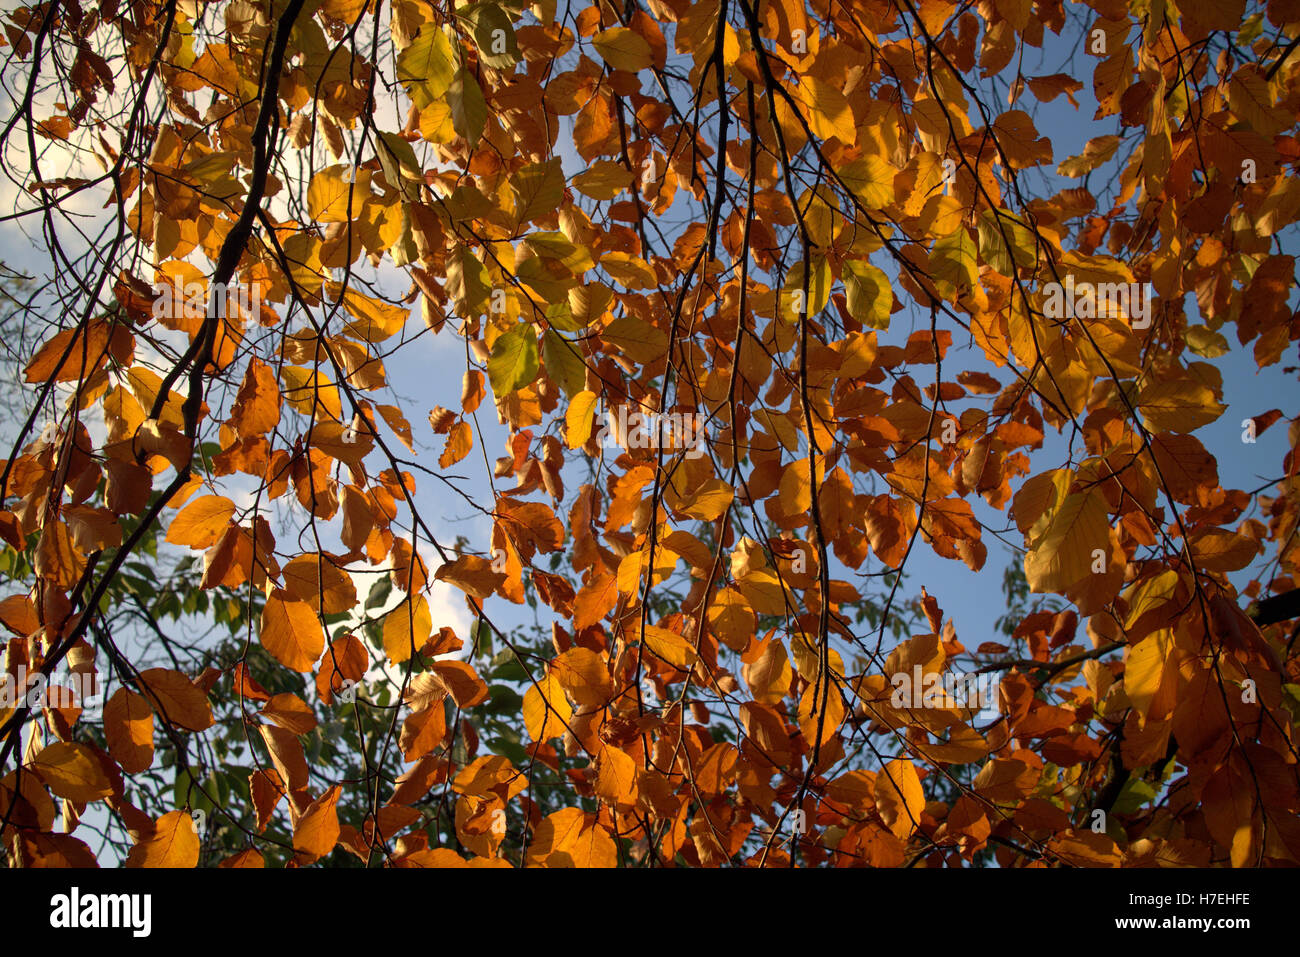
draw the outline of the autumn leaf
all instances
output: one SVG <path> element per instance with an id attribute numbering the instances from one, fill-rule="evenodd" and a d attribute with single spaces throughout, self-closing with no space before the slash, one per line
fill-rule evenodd
<path id="1" fill-rule="evenodd" d="M 651 50 L 645 39 L 626 27 L 616 27 L 597 34 L 591 41 L 606 63 L 615 69 L 637 72 L 650 66 L 653 61 Z"/>
<path id="2" fill-rule="evenodd" d="M 214 543 L 235 512 L 236 505 L 224 496 L 206 495 L 192 501 L 179 511 L 169 526 L 166 540 L 173 544 L 186 545 L 195 549 L 206 548 Z"/>
<path id="3" fill-rule="evenodd" d="M 586 444 L 591 434 L 594 420 L 594 411 L 598 398 L 593 392 L 583 390 L 573 398 L 566 413 L 566 442 L 569 448 L 578 448 Z"/>
<path id="4" fill-rule="evenodd" d="M 41 750 L 31 762 L 30 767 L 58 796 L 80 803 L 100 800 L 110 796 L 114 791 L 96 756 L 83 745 L 64 742 L 54 742 Z"/>
<path id="5" fill-rule="evenodd" d="M 909 836 L 919 825 L 925 801 L 920 779 L 912 762 L 905 759 L 896 759 L 884 765 L 877 775 L 875 781 L 876 802 L 882 819 L 893 834 L 901 838 Z"/>
<path id="6" fill-rule="evenodd" d="M 1103 572 L 1108 540 L 1107 505 L 1095 490 L 1068 495 L 1052 513 L 1045 529 L 1033 539 L 1025 558 L 1025 572 L 1032 591 L 1047 592 L 1070 589 L 1096 569 Z M 1096 551 L 1102 552 L 1102 566 L 1098 568 Z"/>
<path id="7" fill-rule="evenodd" d="M 664 628 L 646 625 L 642 636 L 645 646 L 662 660 L 677 667 L 688 668 L 693 664 L 697 657 L 695 650 L 685 638 Z"/>
<path id="8" fill-rule="evenodd" d="M 409 659 L 414 652 L 422 648 L 432 629 L 432 620 L 426 599 L 422 596 L 414 596 L 405 600 L 386 616 L 383 627 L 383 647 L 391 663 L 399 664 Z"/>
<path id="9" fill-rule="evenodd" d="M 0 269 L 7 353 L 22 387 L 5 394 L 16 427 L 0 457 L 3 667 L 0 821 L 9 866 L 526 867 L 1199 867 L 1300 865 L 1294 745 L 1300 725 L 1294 616 L 1300 609 L 1300 422 L 1279 398 L 1295 393 L 1298 55 L 1294 0 L 1150 5 L 1003 0 L 980 4 L 648 3 L 617 7 L 327 0 L 290 11 L 138 1 L 130 10 L 19 7 L 4 20 L 16 114 L 41 149 L 3 152 L 22 270 Z M 93 255 L 70 243 L 55 214 L 96 210 Z M 1062 64 L 1044 75 L 1026 49 Z"/>
<path id="10" fill-rule="evenodd" d="M 484 130 L 488 116 L 488 110 L 481 88 L 472 73 L 462 69 L 455 72 L 447 91 L 447 98 L 451 111 L 452 124 L 457 134 L 467 140 L 471 148 L 477 145 L 478 141 Z"/>
<path id="11" fill-rule="evenodd" d="M 429 107 L 441 99 L 448 90 L 455 72 L 454 59 L 449 41 L 435 22 L 429 22 L 422 27 L 417 38 L 397 56 L 397 77 L 406 87 L 414 103 L 421 108 Z"/>
<path id="12" fill-rule="evenodd" d="M 140 694 L 163 722 L 197 732 L 205 730 L 214 723 L 212 709 L 205 693 L 190 679 L 177 670 L 162 668 L 150 668 L 139 673 Z"/>
<path id="13" fill-rule="evenodd" d="M 284 666 L 297 672 L 309 672 L 324 650 L 325 639 L 317 614 L 307 602 L 295 598 L 285 590 L 275 588 L 267 598 L 262 615 L 259 636 L 263 646 Z"/>
<path id="14" fill-rule="evenodd" d="M 506 578 L 505 574 L 495 569 L 492 563 L 479 556 L 465 555 L 440 566 L 435 573 L 435 579 L 453 584 L 472 597 L 480 600 L 488 597 Z"/>
<path id="15" fill-rule="evenodd" d="M 104 705 L 104 729 L 110 753 L 125 772 L 135 774 L 146 770 L 152 765 L 154 758 L 153 734 L 154 730 L 153 714 L 146 699 L 127 688 L 118 688 Z"/>
<path id="16" fill-rule="evenodd" d="M 1219 418 L 1225 410 L 1224 406 L 1215 399 L 1214 394 L 1208 386 L 1188 379 L 1154 381 L 1139 392 L 1137 404 L 1148 427 L 1163 432 L 1185 433 L 1190 432 Z"/>
<path id="17" fill-rule="evenodd" d="M 309 805 L 298 820 L 293 832 L 293 846 L 298 859 L 303 863 L 309 863 L 327 855 L 339 840 L 340 830 L 336 807 L 342 790 L 339 785 L 334 785 Z"/>
<path id="18" fill-rule="evenodd" d="M 151 832 L 141 835 L 141 839 L 131 848 L 125 866 L 131 868 L 192 868 L 198 865 L 201 846 L 191 814 L 183 810 L 174 810 L 163 815 L 155 822 Z"/>
<path id="19" fill-rule="evenodd" d="M 572 716 L 572 709 L 565 697 L 563 687 L 555 677 L 546 675 L 524 693 L 522 713 L 526 729 L 533 741 L 544 741 L 564 734 L 567 723 Z"/>

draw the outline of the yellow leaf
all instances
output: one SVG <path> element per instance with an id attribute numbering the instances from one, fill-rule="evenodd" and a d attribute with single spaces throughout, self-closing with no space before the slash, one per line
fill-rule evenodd
<path id="1" fill-rule="evenodd" d="M 304 415 L 320 417 L 320 412 L 337 423 L 342 421 L 342 408 L 338 390 L 330 379 L 317 371 L 295 366 L 285 366 L 279 371 L 284 384 L 283 397 L 293 408 Z"/>
<path id="2" fill-rule="evenodd" d="M 356 184 L 344 178 L 344 174 L 351 168 L 340 165 L 320 169 L 312 177 L 308 190 L 308 211 L 313 221 L 328 223 L 348 223 L 351 219 L 350 212 L 354 215 L 358 213 L 364 196 L 356 191 Z"/>
<path id="3" fill-rule="evenodd" d="M 637 804 L 636 772 L 637 767 L 632 757 L 616 747 L 606 746 L 599 754 L 597 761 L 597 771 L 593 789 L 604 802 L 621 810 L 629 810 Z"/>
<path id="4" fill-rule="evenodd" d="M 365 342 L 382 342 L 400 331 L 411 314 L 406 307 L 392 304 L 349 288 L 342 295 L 342 306 L 355 320 L 344 327 L 344 334 Z M 342 285 L 335 283 L 326 283 L 327 296 L 336 300 L 342 290 Z"/>
<path id="5" fill-rule="evenodd" d="M 805 689 L 800 701 L 798 712 L 798 719 L 805 738 L 810 744 L 815 742 L 825 745 L 836 733 L 844 718 L 845 708 L 842 696 L 833 681 L 823 688 L 821 680 L 814 680 Z"/>
<path id="6" fill-rule="evenodd" d="M 896 170 L 880 157 L 872 154 L 868 154 L 847 164 L 837 171 L 839 176 L 866 209 L 879 209 L 893 202 L 895 198 L 894 181 Z"/>
<path id="7" fill-rule="evenodd" d="M 615 867 L 618 863 L 617 846 L 607 830 L 579 808 L 569 807 L 556 812 L 545 818 L 537 828 L 528 850 L 527 864 L 531 866 L 595 868 Z"/>
<path id="8" fill-rule="evenodd" d="M 419 36 L 397 57 L 397 77 L 407 88 L 413 102 L 420 109 L 442 106 L 442 99 L 449 89 L 455 70 L 453 53 L 449 41 L 437 23 L 426 23 L 420 29 Z"/>
<path id="9" fill-rule="evenodd" d="M 851 145 L 857 140 L 853 114 L 848 101 L 841 90 L 832 84 L 811 76 L 803 76 L 797 89 L 797 97 L 803 106 L 809 127 L 818 138 L 824 140 L 836 137 L 846 145 Z"/>
<path id="10" fill-rule="evenodd" d="M 1207 386 L 1190 378 L 1153 381 L 1142 389 L 1138 396 L 1138 407 L 1148 428 L 1160 432 L 1188 433 L 1218 419 L 1227 408 L 1215 399 L 1214 392 Z"/>
<path id="11" fill-rule="evenodd" d="M 662 660 L 680 668 L 688 668 L 693 665 L 697 657 L 694 647 L 683 637 L 665 628 L 646 625 L 644 632 L 644 642 L 647 648 Z"/>
<path id="12" fill-rule="evenodd" d="M 595 393 L 583 389 L 573 398 L 566 413 L 566 441 L 569 448 L 578 448 L 586 444 L 591 434 L 594 420 L 594 409 L 598 399 Z"/>
<path id="13" fill-rule="evenodd" d="M 575 646 L 560 654 L 551 664 L 552 674 L 568 694 L 577 704 L 589 708 L 599 708 L 608 703 L 613 694 L 613 683 L 604 660 L 599 654 L 585 647 Z"/>
<path id="14" fill-rule="evenodd" d="M 383 627 L 383 642 L 385 651 L 391 663 L 399 664 L 408 660 L 412 654 L 423 646 L 430 636 L 432 629 L 432 617 L 425 597 L 411 595 L 387 615 Z"/>
<path id="15" fill-rule="evenodd" d="M 347 571 L 337 566 L 329 556 L 319 553 L 305 553 L 294 558 L 283 567 L 283 574 L 287 592 L 294 598 L 306 603 L 314 610 L 321 610 L 328 615 L 344 613 L 352 609 L 357 603 L 357 593 L 351 578 Z"/>
<path id="16" fill-rule="evenodd" d="M 761 643 L 761 650 L 755 659 L 743 665 L 742 676 L 749 686 L 755 700 L 764 704 L 778 704 L 789 691 L 790 683 L 793 675 L 786 650 L 782 642 L 774 637 Z"/>
<path id="17" fill-rule="evenodd" d="M 1153 633 L 1128 649 L 1124 677 L 1124 690 L 1134 708 L 1144 720 L 1149 712 L 1153 701 L 1161 686 L 1170 652 L 1174 644 L 1174 632 L 1167 628 Z"/>
<path id="18" fill-rule="evenodd" d="M 772 571 L 765 569 L 753 569 L 736 581 L 737 586 L 751 606 L 758 613 L 764 615 L 785 615 L 795 604 L 787 605 L 787 595 L 780 581 Z"/>
<path id="19" fill-rule="evenodd" d="M 730 588 L 726 588 L 718 592 L 708 611 L 708 621 L 711 631 L 731 649 L 737 651 L 743 651 L 756 630 L 756 618 L 752 609 L 742 595 Z"/>
<path id="20" fill-rule="evenodd" d="M 532 740 L 540 742 L 564 735 L 566 730 L 565 726 L 572 716 L 572 709 L 565 696 L 563 687 L 556 677 L 547 675 L 528 688 L 524 696 L 522 712 L 526 727 Z"/>
<path id="21" fill-rule="evenodd" d="M 490 562 L 482 557 L 471 555 L 464 555 L 440 566 L 434 576 L 436 580 L 445 581 L 456 586 L 469 595 L 480 600 L 487 598 L 504 582 L 506 577 L 504 573 L 496 570 Z"/>
<path id="22" fill-rule="evenodd" d="M 1024 561 L 1025 573 L 1032 592 L 1063 592 L 1075 586 L 1096 568 L 1105 571 L 1105 565 L 1096 565 L 1095 550 L 1101 550 L 1108 556 L 1109 530 L 1105 499 L 1098 491 L 1091 490 L 1068 495 L 1052 515 L 1045 530 L 1031 542 Z"/>
<path id="23" fill-rule="evenodd" d="M 610 160 L 598 160 L 588 169 L 574 177 L 573 185 L 584 194 L 598 201 L 608 201 L 613 199 L 633 182 L 634 176 L 623 164 Z"/>
<path id="24" fill-rule="evenodd" d="M 675 510 L 693 518 L 703 521 L 714 521 L 728 510 L 734 498 L 733 488 L 722 479 L 714 478 L 706 481 L 686 500 L 684 505 L 675 508 Z"/>
<path id="25" fill-rule="evenodd" d="M 653 54 L 647 41 L 633 30 L 623 27 L 616 27 L 600 33 L 593 37 L 592 43 L 605 61 L 615 69 L 636 72 L 649 67 L 653 62 Z"/>

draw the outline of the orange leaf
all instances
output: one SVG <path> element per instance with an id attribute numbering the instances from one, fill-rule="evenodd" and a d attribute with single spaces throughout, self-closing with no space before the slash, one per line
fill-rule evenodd
<path id="1" fill-rule="evenodd" d="M 195 685 L 193 681 L 179 671 L 162 668 L 153 668 L 141 672 L 139 676 L 141 694 L 163 721 L 193 731 L 204 731 L 214 723 L 211 707 L 204 692 Z"/>
<path id="2" fill-rule="evenodd" d="M 917 827 L 925 802 L 920 780 L 912 762 L 904 759 L 895 759 L 886 765 L 876 776 L 875 787 L 877 807 L 884 822 L 894 835 L 905 840 Z"/>
<path id="3" fill-rule="evenodd" d="M 105 735 L 111 755 L 127 773 L 134 774 L 147 770 L 152 764 L 154 755 L 153 734 L 153 715 L 146 698 L 126 688 L 118 688 L 105 704 L 103 716 Z"/>
<path id="4" fill-rule="evenodd" d="M 203 549 L 212 545 L 226 528 L 236 509 L 235 503 L 223 496 L 207 495 L 191 501 L 174 517 L 168 529 L 166 540 L 170 544 L 186 545 L 194 549 Z"/>
<path id="5" fill-rule="evenodd" d="M 431 663 L 430 669 L 438 680 L 444 685 L 451 696 L 462 709 L 471 707 L 487 699 L 488 693 L 486 684 L 470 664 L 462 661 L 447 660 Z"/>
<path id="6" fill-rule="evenodd" d="M 318 799 L 313 801 L 298 820 L 294 829 L 293 844 L 299 863 L 310 863 L 328 854 L 337 843 L 340 835 L 340 827 L 337 815 L 337 804 L 341 791 L 340 785 L 334 785 Z"/>
<path id="7" fill-rule="evenodd" d="M 281 415 L 281 395 L 274 373 L 259 359 L 251 358 L 244 379 L 237 394 L 228 423 L 242 439 L 266 434 L 278 425 Z"/>
<path id="8" fill-rule="evenodd" d="M 306 734 L 313 730 L 317 724 L 315 715 L 307 703 L 293 693 L 287 692 L 273 696 L 263 708 L 261 714 L 267 720 L 296 734 Z"/>
<path id="9" fill-rule="evenodd" d="M 494 570 L 490 561 L 479 556 L 463 555 L 440 566 L 435 573 L 435 579 L 453 584 L 472 597 L 481 600 L 487 598 L 500 585 L 505 581 L 505 574 Z"/>
<path id="10" fill-rule="evenodd" d="M 77 803 L 85 803 L 106 798 L 113 793 L 112 785 L 94 752 L 84 745 L 65 742 L 56 742 L 47 746 L 32 760 L 30 767 L 56 795 Z"/>
<path id="11" fill-rule="evenodd" d="M 152 833 L 143 836 L 129 852 L 125 867 L 130 868 L 192 868 L 197 866 L 201 847 L 192 816 L 184 810 L 176 810 L 165 814 L 157 820 Z"/>
<path id="12" fill-rule="evenodd" d="M 316 614 L 306 602 L 295 600 L 286 591 L 276 588 L 268 597 L 261 617 L 260 638 L 264 647 L 284 666 L 298 672 L 310 672 L 324 649 L 324 634 Z"/>

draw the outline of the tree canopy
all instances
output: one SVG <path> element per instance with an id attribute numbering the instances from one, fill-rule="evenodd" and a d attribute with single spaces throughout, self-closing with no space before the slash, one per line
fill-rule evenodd
<path id="1" fill-rule="evenodd" d="M 1300 2 L 1132 0 L 648 0 L 563 4 L 553 0 L 52 0 L 3 13 L 6 111 L 0 155 L 15 207 L 3 222 L 6 352 L 23 386 L 9 399 L 0 490 L 4 696 L 0 704 L 0 837 L 13 866 L 1237 866 L 1300 863 L 1300 654 L 1292 593 L 1300 563 L 1300 425 L 1283 390 L 1295 379 Z M 1002 615 L 999 634 L 983 634 L 945 569 L 971 574 Z M 1224 474 L 1249 455 L 1258 487 L 1226 488 Z"/>

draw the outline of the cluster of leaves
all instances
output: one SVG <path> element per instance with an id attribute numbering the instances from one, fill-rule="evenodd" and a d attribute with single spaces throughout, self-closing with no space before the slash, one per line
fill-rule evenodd
<path id="1" fill-rule="evenodd" d="M 0 709 L 0 832 L 12 864 L 192 864 L 873 866 L 1274 864 L 1300 861 L 1295 633 L 1248 619 L 1230 574 L 1249 568 L 1249 596 L 1293 589 L 1300 558 L 1296 420 L 1273 494 L 1221 488 L 1216 460 L 1194 434 L 1223 415 L 1225 330 L 1271 367 L 1300 334 L 1290 302 L 1295 264 L 1279 238 L 1299 217 L 1300 5 L 1127 2 L 888 0 L 668 0 L 576 6 L 506 0 L 227 0 L 49 0 L 6 15 L 7 68 L 27 70 L 27 100 L 0 133 L 6 167 L 23 181 L 54 279 L 47 331 L 24 367 L 30 408 L 0 473 L 0 536 L 13 593 L 0 602 L 8 674 L 96 673 L 109 691 L 101 722 L 67 699 Z M 920 548 L 985 575 L 990 533 L 1023 550 L 1023 577 L 1008 578 L 1007 640 L 966 647 L 935 596 L 902 594 L 906 565 Z M 465 359 L 460 407 L 407 418 L 385 367 L 451 339 Z M 969 707 L 896 705 L 894 675 L 995 674 L 1000 714 L 983 722 Z M 1063 110 L 1089 79 L 1107 133 L 1049 174 L 1053 148 L 1028 112 L 1036 101 Z M 451 542 L 435 528 L 453 500 L 491 525 L 490 542 Z M 1077 74 L 1023 75 L 1026 51 L 1073 41 Z M 471 633 L 434 619 L 443 585 L 464 593 Z M 254 290 L 160 309 L 157 287 Z M 184 643 L 168 627 L 198 615 L 230 633 Z M 640 442 L 635 421 L 699 423 L 698 445 L 676 428 Z M 151 580 L 170 549 L 200 560 L 164 585 Z M 111 625 L 130 599 L 148 628 L 128 642 Z M 1098 293 L 1110 286 L 1154 290 L 1152 311 Z M 488 468 L 477 482 L 448 473 L 476 453 Z M 503 429 L 506 455 L 489 462 L 483 435 Z M 70 212 L 90 197 L 97 237 Z M 414 459 L 426 441 L 438 442 L 437 470 Z M 1252 438 L 1283 416 L 1276 409 L 1251 420 Z M 77 836 L 98 826 L 116 857 Z"/>

